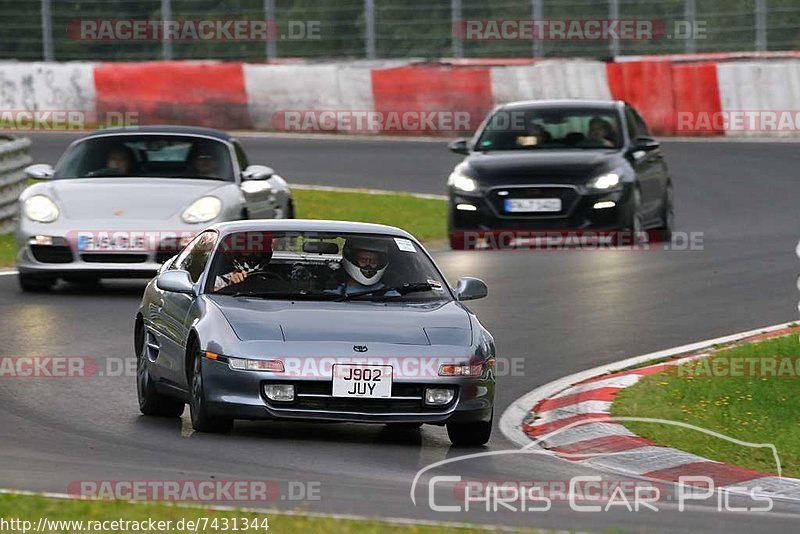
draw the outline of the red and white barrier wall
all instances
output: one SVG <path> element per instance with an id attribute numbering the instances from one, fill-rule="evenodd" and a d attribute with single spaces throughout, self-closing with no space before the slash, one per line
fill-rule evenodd
<path id="1" fill-rule="evenodd" d="M 78 110 L 102 123 L 114 122 L 104 119 L 134 112 L 138 123 L 185 123 L 230 129 L 319 130 L 319 120 L 300 124 L 287 120 L 289 112 L 305 117 L 334 112 L 334 116 L 376 111 L 383 115 L 413 113 L 420 124 L 385 130 L 394 133 L 457 135 L 477 127 L 485 114 L 497 104 L 518 100 L 562 98 L 627 100 L 638 108 L 657 135 L 799 136 L 800 129 L 800 56 L 759 58 L 692 57 L 687 56 L 626 58 L 610 63 L 588 60 L 494 61 L 408 62 L 367 62 L 256 64 L 207 62 L 73 63 L 0 63 L 0 110 Z M 432 129 L 418 118 L 426 113 L 456 113 L 470 117 L 460 129 Z"/>

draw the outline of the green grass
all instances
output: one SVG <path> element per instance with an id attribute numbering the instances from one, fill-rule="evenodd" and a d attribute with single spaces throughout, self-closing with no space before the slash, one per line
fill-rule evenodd
<path id="1" fill-rule="evenodd" d="M 87 521 L 113 521 L 117 520 L 138 521 L 156 520 L 172 521 L 170 530 L 164 532 L 194 532 L 194 529 L 186 528 L 179 530 L 175 527 L 181 519 L 185 521 L 209 518 L 204 531 L 202 522 L 197 532 L 234 532 L 232 520 L 237 519 L 238 532 L 248 532 L 257 533 L 276 532 L 386 534 L 463 534 L 479 530 L 464 528 L 444 528 L 440 526 L 399 526 L 377 520 L 371 521 L 345 520 L 271 514 L 258 514 L 234 511 L 213 511 L 200 508 L 187 508 L 156 503 L 134 504 L 118 501 L 100 501 L 52 499 L 36 496 L 25 496 L 2 494 L 0 498 L 0 518 L 32 521 L 31 529 L 35 529 L 40 518 L 58 521 L 84 521 L 84 528 Z M 266 516 L 269 529 L 243 529 L 244 519 L 252 521 L 257 519 L 260 528 Z M 72 528 L 46 529 L 38 532 L 69 534 L 80 532 L 73 523 Z M 103 528 L 102 532 L 136 532 L 135 527 L 128 526 L 128 530 Z M 221 528 L 224 519 L 228 520 L 228 530 Z M 211 529 L 214 518 L 220 528 Z"/>
<path id="2" fill-rule="evenodd" d="M 9 233 L 5 234 L 0 234 L 0 268 L 13 266 L 15 261 L 16 245 L 14 235 L 13 233 Z"/>
<path id="3" fill-rule="evenodd" d="M 753 374 L 746 371 L 735 376 L 710 376 L 696 371 L 710 367 L 696 367 L 693 374 L 687 366 L 679 372 L 673 371 L 645 377 L 637 384 L 620 392 L 612 405 L 612 415 L 656 418 L 689 423 L 743 441 L 775 444 L 785 476 L 800 477 L 800 375 L 795 375 L 800 366 L 794 365 L 794 371 L 776 376 L 741 376 Z M 776 472 L 776 464 L 770 449 L 754 449 L 688 429 L 658 423 L 623 422 L 630 430 L 659 444 L 690 452 L 710 459 L 769 472 Z M 761 361 L 793 358 L 800 362 L 800 339 L 797 334 L 731 347 L 713 355 L 728 367 L 731 358 L 756 357 Z"/>
<path id="4" fill-rule="evenodd" d="M 438 244 L 446 239 L 447 203 L 443 200 L 417 198 L 410 195 L 398 194 L 385 194 L 378 195 L 356 192 L 337 192 L 295 189 L 293 193 L 297 218 L 347 220 L 385 224 L 400 227 L 428 244 Z"/>

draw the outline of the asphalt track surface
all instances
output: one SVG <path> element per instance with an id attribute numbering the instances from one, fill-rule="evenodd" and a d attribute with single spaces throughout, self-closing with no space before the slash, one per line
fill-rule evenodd
<path id="1" fill-rule="evenodd" d="M 578 371 L 631 356 L 796 318 L 798 259 L 793 255 L 800 225 L 798 170 L 800 155 L 797 144 L 702 142 L 665 142 L 665 149 L 675 185 L 678 231 L 703 233 L 703 250 L 520 252 L 435 252 L 437 260 L 450 280 L 466 275 L 482 277 L 490 287 L 490 297 L 471 306 L 496 337 L 499 356 L 523 362 L 521 375 L 500 377 L 495 418 L 516 398 L 544 383 Z M 279 500 L 262 506 L 332 513 L 577 530 L 596 530 L 616 527 L 633 530 L 750 532 L 795 528 L 800 517 L 800 505 L 776 502 L 774 510 L 766 514 L 720 512 L 714 499 L 678 513 L 674 502 L 659 503 L 660 512 L 630 512 L 620 506 L 609 512 L 580 513 L 559 502 L 548 512 L 484 511 L 441 513 L 428 508 L 427 482 L 431 474 L 459 475 L 467 479 L 560 481 L 594 472 L 549 457 L 505 454 L 456 462 L 423 477 L 415 507 L 409 496 L 413 476 L 426 465 L 470 453 L 516 449 L 497 429 L 487 448 L 452 449 L 443 428 L 426 426 L 420 431 L 395 431 L 382 426 L 261 422 L 239 422 L 230 436 L 187 434 L 188 409 L 182 421 L 140 417 L 133 376 L 101 376 L 75 379 L 0 379 L 0 487 L 65 493 L 70 482 L 83 480 L 250 479 L 319 483 L 321 499 L 299 503 Z M 132 321 L 143 283 L 110 281 L 97 291 L 63 284 L 50 295 L 21 295 L 12 276 L 0 277 L 0 356 L 82 355 L 98 360 L 101 371 L 121 359 L 132 360 Z M 253 162 L 270 164 L 291 182 L 443 193 L 445 176 L 458 157 L 448 153 L 444 143 L 264 138 L 245 138 L 244 143 Z M 54 162 L 72 136 L 61 134 L 33 135 L 36 161 Z M 436 501 L 445 502 L 452 490 L 440 485 Z"/>

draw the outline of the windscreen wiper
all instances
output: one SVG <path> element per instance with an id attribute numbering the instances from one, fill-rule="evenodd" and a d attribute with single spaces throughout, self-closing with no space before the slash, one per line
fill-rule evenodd
<path id="1" fill-rule="evenodd" d="M 434 289 L 441 289 L 441 285 L 428 282 L 420 282 L 416 283 L 405 283 L 401 285 L 385 287 L 355 293 L 343 294 L 335 300 L 339 302 L 366 296 L 390 296 L 386 294 L 393 292 L 400 296 L 415 292 L 428 291 Z"/>

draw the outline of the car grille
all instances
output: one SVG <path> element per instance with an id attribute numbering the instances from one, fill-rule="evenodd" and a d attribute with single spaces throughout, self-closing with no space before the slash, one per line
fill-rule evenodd
<path id="1" fill-rule="evenodd" d="M 71 263 L 73 260 L 73 254 L 71 249 L 67 246 L 33 245 L 30 245 L 31 252 L 33 256 L 38 262 L 47 263 Z"/>
<path id="2" fill-rule="evenodd" d="M 296 401 L 289 403 L 279 403 L 265 400 L 271 408 L 279 410 L 283 408 L 297 410 L 339 412 L 356 412 L 372 414 L 397 413 L 407 413 L 434 414 L 446 411 L 456 402 L 458 395 L 458 390 L 450 404 L 442 406 L 428 406 L 423 403 L 424 388 L 431 385 L 408 383 L 392 383 L 392 398 L 386 399 L 358 399 L 338 397 L 332 397 L 332 381 L 295 381 Z"/>
<path id="3" fill-rule="evenodd" d="M 117 263 L 121 264 L 142 263 L 146 262 L 148 258 L 147 254 L 108 253 L 95 253 L 91 254 L 82 254 L 81 258 L 84 262 L 91 263 Z"/>
<path id="4" fill-rule="evenodd" d="M 571 187 L 550 186 L 542 187 L 530 186 L 532 187 L 500 187 L 491 189 L 488 194 L 488 201 L 499 216 L 514 218 L 535 218 L 562 217 L 568 215 L 579 198 L 577 191 Z M 561 198 L 562 210 L 558 212 L 524 212 L 518 213 L 505 211 L 504 200 L 514 198 Z M 508 192 L 501 196 L 500 192 Z"/>

